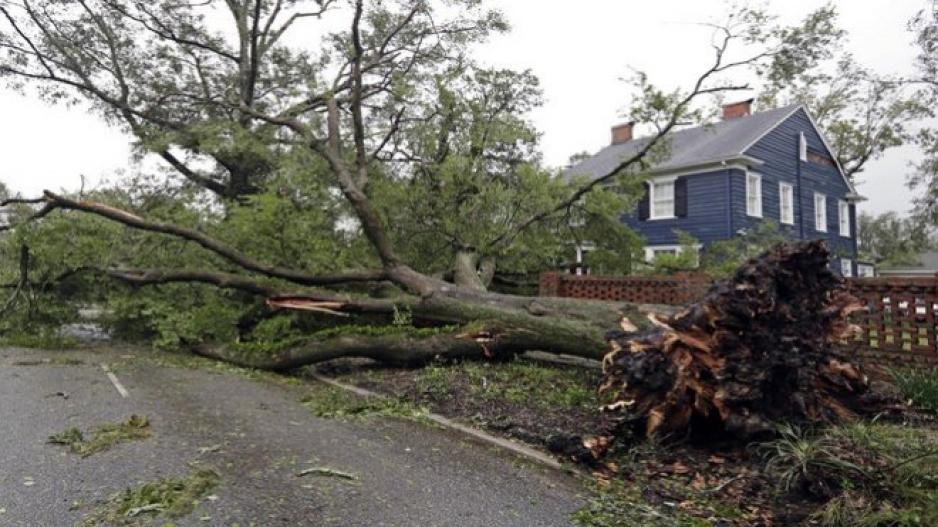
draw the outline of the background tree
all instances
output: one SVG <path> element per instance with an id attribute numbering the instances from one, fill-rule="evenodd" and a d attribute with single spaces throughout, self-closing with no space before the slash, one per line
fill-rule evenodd
<path id="1" fill-rule="evenodd" d="M 908 179 L 908 186 L 921 194 L 915 198 L 915 215 L 932 226 L 938 223 L 938 132 L 931 128 L 923 128 L 916 138 L 921 150 L 922 158 L 912 166 L 913 170 Z M 922 92 L 927 95 L 929 103 L 933 105 L 938 101 L 938 9 L 933 5 L 916 14 L 908 25 L 915 36 L 915 42 L 918 48 L 918 54 L 915 62 L 916 74 L 907 80 L 908 84 L 924 87 Z"/>
<path id="2" fill-rule="evenodd" d="M 932 230 L 917 217 L 900 217 L 896 212 L 888 212 L 878 215 L 863 213 L 859 214 L 858 242 L 861 259 L 873 262 L 880 266 L 890 266 L 914 264 L 922 252 L 934 249 L 935 245 L 931 235 Z"/>
<path id="3" fill-rule="evenodd" d="M 817 27 L 795 30 L 789 38 L 806 41 L 812 39 L 814 30 L 838 37 L 827 42 L 812 58 L 813 63 L 806 63 L 803 58 L 780 56 L 769 67 L 759 73 L 764 85 L 758 98 L 758 105 L 768 108 L 799 103 L 806 105 L 829 141 L 834 154 L 848 177 L 854 180 L 869 162 L 881 158 L 887 150 L 914 143 L 919 124 L 933 115 L 932 105 L 922 90 L 897 78 L 881 76 L 858 63 L 854 57 L 843 49 L 847 34 L 837 24 L 838 14 L 832 4 L 820 9 L 815 20 Z"/>

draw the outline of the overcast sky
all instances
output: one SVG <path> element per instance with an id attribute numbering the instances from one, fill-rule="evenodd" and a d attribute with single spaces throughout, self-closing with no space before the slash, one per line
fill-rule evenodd
<path id="1" fill-rule="evenodd" d="M 629 66 L 648 72 L 655 83 L 668 87 L 688 86 L 709 59 L 709 32 L 695 24 L 725 11 L 723 0 L 657 0 L 650 2 L 611 0 L 497 0 L 492 2 L 504 11 L 514 30 L 508 35 L 499 37 L 481 49 L 479 58 L 488 63 L 520 69 L 531 68 L 541 79 L 547 103 L 532 116 L 543 135 L 542 148 L 547 164 L 562 166 L 572 153 L 598 150 L 609 141 L 609 127 L 620 120 L 620 112 L 629 99 L 621 78 L 630 74 Z M 82 174 L 92 182 L 120 176 L 118 171 L 129 166 L 129 138 L 80 107 L 49 107 L 37 99 L 0 88 L 0 143 L 4 157 L 0 177 L 12 190 L 32 195 L 44 188 L 77 188 Z M 844 0 L 835 2 L 841 14 L 841 24 L 850 34 L 847 46 L 862 63 L 880 73 L 908 73 L 915 53 L 906 24 L 914 13 L 929 4 L 929 0 L 894 0 L 887 2 Z M 878 213 L 888 210 L 905 211 L 909 204 L 909 190 L 903 185 L 914 150 L 891 150 L 884 159 L 870 165 L 861 178 L 860 192 L 870 198 L 860 209 Z M 809 11 L 827 3 L 822 0 L 771 1 L 769 9 L 793 23 Z"/>

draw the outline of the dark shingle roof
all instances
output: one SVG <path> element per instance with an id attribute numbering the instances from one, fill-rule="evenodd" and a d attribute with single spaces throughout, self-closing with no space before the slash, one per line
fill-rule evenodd
<path id="1" fill-rule="evenodd" d="M 654 166 L 654 170 L 666 170 L 723 160 L 742 155 L 751 144 L 802 106 L 797 104 L 753 114 L 749 116 L 731 119 L 701 126 L 679 130 L 668 135 L 670 143 L 670 156 L 662 162 Z M 639 138 L 628 142 L 607 146 L 595 155 L 580 162 L 566 171 L 567 176 L 588 176 L 594 179 L 608 175 L 622 162 L 639 151 L 651 138 Z"/>

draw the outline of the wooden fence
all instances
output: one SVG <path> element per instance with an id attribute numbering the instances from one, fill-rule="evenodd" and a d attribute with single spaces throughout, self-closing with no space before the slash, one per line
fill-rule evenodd
<path id="1" fill-rule="evenodd" d="M 915 278 L 853 278 L 847 280 L 848 289 L 868 307 L 868 312 L 857 315 L 855 320 L 863 332 L 847 347 L 852 351 L 881 363 L 938 365 L 938 276 Z M 542 296 L 554 296 L 650 304 L 683 305 L 696 301 L 703 296 L 711 285 L 710 281 L 700 276 L 646 277 L 577 276 L 554 272 L 541 274 L 538 294 Z"/>
<path id="2" fill-rule="evenodd" d="M 892 362 L 938 364 L 938 345 L 936 321 L 938 310 L 938 276 L 909 278 L 889 277 L 848 279 L 848 286 L 852 294 L 860 299 L 868 309 L 867 313 L 857 314 L 856 321 L 863 331 L 856 341 L 862 354 Z"/>

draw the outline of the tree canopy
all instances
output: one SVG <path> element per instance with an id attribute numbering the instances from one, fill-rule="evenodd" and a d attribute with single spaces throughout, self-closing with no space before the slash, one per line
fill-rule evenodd
<path id="1" fill-rule="evenodd" d="M 918 255 L 935 247 L 931 229 L 917 217 L 900 217 L 896 212 L 888 212 L 878 215 L 861 213 L 858 218 L 858 242 L 861 259 L 873 262 L 882 266 L 892 266 L 916 263 Z"/>

